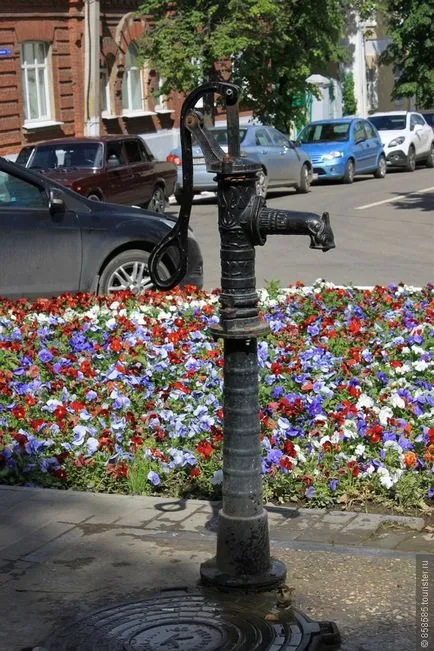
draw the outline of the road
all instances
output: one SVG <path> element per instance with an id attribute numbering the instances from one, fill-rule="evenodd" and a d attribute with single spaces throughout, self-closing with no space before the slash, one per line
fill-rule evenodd
<path id="1" fill-rule="evenodd" d="M 415 286 L 421 286 L 434 281 L 433 265 L 434 204 L 434 170 L 420 167 L 413 173 L 389 170 L 385 179 L 375 179 L 371 176 L 358 176 L 352 186 L 333 182 L 313 185 L 310 194 L 298 195 L 291 189 L 268 192 L 267 203 L 269 207 L 317 212 L 329 211 L 337 248 L 326 253 L 309 249 L 309 237 L 269 236 L 265 246 L 256 248 L 256 269 L 257 287 L 265 287 L 268 281 L 278 280 L 283 287 L 300 280 L 309 285 L 319 277 L 337 284 L 373 285 L 403 282 Z M 209 290 L 220 286 L 219 236 L 217 226 L 217 207 L 215 198 L 196 198 L 192 210 L 191 225 L 199 241 L 204 256 L 204 288 Z M 178 206 L 171 205 L 168 212 L 176 213 Z"/>

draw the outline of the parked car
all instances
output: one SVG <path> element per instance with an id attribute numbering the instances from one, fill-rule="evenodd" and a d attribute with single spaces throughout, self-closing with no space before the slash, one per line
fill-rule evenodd
<path id="1" fill-rule="evenodd" d="M 434 109 L 430 109 L 432 110 L 421 110 L 420 112 L 423 117 L 427 123 L 433 130 L 434 132 Z"/>
<path id="2" fill-rule="evenodd" d="M 99 138 L 66 138 L 25 146 L 21 150 L 15 162 L 28 168 L 41 170 L 44 174 L 90 199 L 97 201 L 105 201 L 148 208 L 156 212 L 164 212 L 166 200 L 173 193 L 176 180 L 176 166 L 166 161 L 157 161 L 144 141 L 139 136 L 106 136 Z"/>
<path id="3" fill-rule="evenodd" d="M 273 127 L 258 125 L 240 126 L 240 136 L 241 154 L 260 163 L 262 170 L 258 173 L 257 192 L 260 196 L 265 196 L 269 187 L 294 187 L 297 192 L 305 193 L 309 191 L 312 178 L 312 166 L 309 156 L 297 147 L 282 133 Z M 193 191 L 195 195 L 204 192 L 215 192 L 217 188 L 215 173 L 207 171 L 203 154 L 199 145 L 193 142 Z M 176 201 L 180 202 L 182 194 L 182 154 L 180 147 L 171 151 L 166 161 L 176 163 L 178 172 L 175 194 Z M 212 127 L 209 131 L 224 151 L 228 149 L 227 131 L 226 127 Z"/>
<path id="4" fill-rule="evenodd" d="M 0 158 L 0 255 L 2 260 L 0 275 L 0 296 L 51 296 L 65 292 L 94 291 L 100 294 L 109 294 L 115 291 L 129 289 L 136 293 L 152 287 L 148 272 L 148 259 L 153 247 L 172 229 L 175 219 L 138 208 L 91 201 L 47 177 Z M 188 269 L 181 285 L 193 284 L 199 287 L 203 284 L 201 250 L 191 230 L 188 242 Z M 178 252 L 174 248 L 163 261 L 159 272 L 165 277 L 176 267 L 179 259 Z"/>
<path id="5" fill-rule="evenodd" d="M 423 162 L 428 167 L 434 167 L 434 134 L 432 129 L 421 114 L 416 112 L 396 111 L 376 113 L 369 116 L 369 120 L 378 130 L 383 143 L 386 155 L 387 165 L 391 167 L 400 167 L 411 172 L 415 170 L 417 162 Z"/>
<path id="6" fill-rule="evenodd" d="M 376 178 L 384 178 L 386 171 L 386 161 L 380 137 L 376 129 L 365 119 L 349 117 L 311 122 L 305 126 L 298 136 L 297 144 L 310 155 L 313 166 L 313 172 L 318 175 L 318 181 L 334 179 L 340 180 L 344 183 L 353 183 L 355 175 L 373 173 Z"/>

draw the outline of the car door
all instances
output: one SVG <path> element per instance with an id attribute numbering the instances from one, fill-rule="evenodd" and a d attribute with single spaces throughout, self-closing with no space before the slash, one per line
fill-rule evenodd
<path id="1" fill-rule="evenodd" d="M 377 166 L 377 162 L 379 155 L 383 148 L 380 137 L 372 125 L 367 121 L 363 121 L 363 125 L 366 135 L 366 154 L 367 152 L 366 160 L 367 168 L 370 170 L 375 170 Z"/>
<path id="2" fill-rule="evenodd" d="M 433 135 L 431 127 L 427 123 L 423 117 L 423 116 L 419 114 L 415 114 L 416 125 L 415 129 L 420 133 L 422 145 L 422 149 L 424 153 L 429 153 L 433 139 Z"/>
<path id="3" fill-rule="evenodd" d="M 147 203 L 152 195 L 154 173 L 152 163 L 148 160 L 143 160 L 138 138 L 125 140 L 124 145 L 129 169 L 132 175 L 130 182 L 129 189 L 130 194 L 129 201 L 130 205 L 143 205 Z"/>
<path id="4" fill-rule="evenodd" d="M 301 161 L 297 151 L 286 136 L 275 128 L 268 128 L 268 132 L 272 138 L 274 150 L 273 155 L 276 159 L 276 162 L 280 171 L 279 176 L 280 180 L 287 182 L 295 182 L 300 179 Z"/>
<path id="5" fill-rule="evenodd" d="M 253 139 L 250 139 L 248 144 L 243 142 L 242 149 L 248 154 L 254 154 L 254 158 L 258 160 L 263 164 L 267 171 L 268 183 L 271 184 L 284 178 L 284 174 L 282 170 L 282 160 L 280 156 L 276 156 L 276 148 L 269 133 L 265 127 L 255 128 Z"/>
<path id="6" fill-rule="evenodd" d="M 49 201 L 43 180 L 39 183 L 27 175 L 25 170 L 12 172 L 9 165 L 0 166 L 0 296 L 48 296 L 65 292 L 73 292 L 79 290 L 80 282 L 82 254 L 80 225 L 76 213 L 67 209 L 53 214 L 49 207 Z"/>
<path id="7" fill-rule="evenodd" d="M 105 155 L 106 180 L 104 196 L 106 200 L 111 202 L 129 205 L 134 202 L 130 202 L 130 186 L 133 179 L 133 175 L 128 165 L 122 139 L 106 142 Z"/>
<path id="8" fill-rule="evenodd" d="M 355 172 L 359 173 L 369 168 L 369 149 L 367 146 L 367 137 L 362 120 L 356 120 L 352 126 L 352 151 L 355 161 Z"/>

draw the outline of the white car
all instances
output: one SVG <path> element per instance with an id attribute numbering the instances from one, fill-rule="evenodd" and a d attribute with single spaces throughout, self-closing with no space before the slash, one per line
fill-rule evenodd
<path id="1" fill-rule="evenodd" d="M 428 167 L 434 167 L 434 132 L 420 113 L 409 111 L 391 111 L 371 114 L 368 119 L 377 129 L 383 144 L 387 165 L 391 167 L 401 167 L 408 171 L 415 171 L 417 161 L 423 163 Z"/>

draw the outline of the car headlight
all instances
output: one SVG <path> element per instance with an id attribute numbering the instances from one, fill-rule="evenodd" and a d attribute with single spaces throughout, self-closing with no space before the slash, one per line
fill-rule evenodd
<path id="1" fill-rule="evenodd" d="M 388 145 L 390 147 L 392 147 L 400 145 L 405 141 L 405 137 L 403 135 L 392 140 Z"/>
<path id="2" fill-rule="evenodd" d="M 344 156 L 344 153 L 340 151 L 332 151 L 322 156 L 322 160 L 326 161 L 328 160 L 332 160 L 338 158 L 340 158 Z"/>

